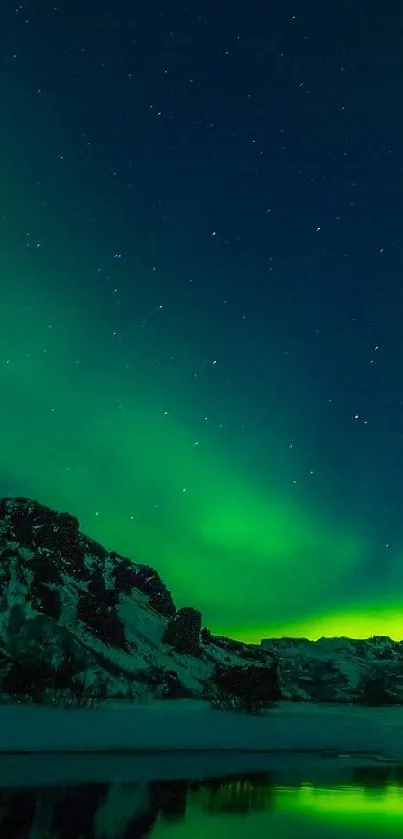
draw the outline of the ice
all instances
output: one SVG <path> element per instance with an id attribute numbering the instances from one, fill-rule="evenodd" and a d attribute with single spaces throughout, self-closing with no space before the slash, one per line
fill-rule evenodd
<path id="1" fill-rule="evenodd" d="M 239 713 L 214 710 L 205 702 L 187 700 L 160 700 L 147 705 L 115 703 L 99 710 L 47 708 L 17 705 L 0 707 L 0 753 L 65 752 L 113 752 L 118 753 L 227 751 L 257 753 L 290 753 L 294 752 L 360 754 L 375 755 L 398 760 L 403 758 L 403 708 L 366 708 L 350 706 L 281 703 L 260 717 L 254 717 Z"/>

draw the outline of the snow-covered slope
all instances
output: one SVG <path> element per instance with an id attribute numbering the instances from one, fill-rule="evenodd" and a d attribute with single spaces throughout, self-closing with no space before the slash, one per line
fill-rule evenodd
<path id="1" fill-rule="evenodd" d="M 283 697 L 288 699 L 311 700 L 318 702 L 357 702 L 370 705 L 399 704 L 403 702 L 403 642 L 397 642 L 385 636 L 377 636 L 364 640 L 344 637 L 334 638 L 322 638 L 315 642 L 302 638 L 263 639 L 262 647 L 274 656 L 278 656 L 280 663 L 280 675 Z"/>
<path id="2" fill-rule="evenodd" d="M 84 690 L 87 695 L 109 697 L 175 696 L 180 695 L 200 696 L 217 663 L 240 664 L 242 653 L 246 662 L 271 661 L 271 656 L 261 650 L 235 643 L 236 651 L 209 643 L 207 631 L 201 632 L 201 614 L 191 608 L 177 611 L 170 593 L 155 570 L 104 549 L 101 545 L 81 533 L 77 519 L 67 513 L 58 513 L 32 500 L 23 498 L 0 499 L 0 677 L 2 692 L 14 695 L 20 693 L 40 697 L 47 688 L 59 689 L 70 688 Z"/>
<path id="3" fill-rule="evenodd" d="M 256 673 L 266 675 L 277 661 L 283 698 L 324 701 L 403 701 L 403 645 L 384 639 L 353 641 L 349 639 L 323 639 L 315 644 L 304 639 L 268 639 L 260 647 L 216 637 L 202 627 L 202 615 L 192 607 L 176 610 L 171 594 L 155 570 L 105 549 L 80 532 L 78 519 L 66 513 L 59 513 L 27 498 L 5 498 L 0 501 L 0 689 L 5 696 L 28 695 L 41 702 L 46 691 L 70 689 L 91 696 L 122 698 L 197 696 L 214 694 L 213 673 L 242 666 L 243 677 L 256 681 Z"/>

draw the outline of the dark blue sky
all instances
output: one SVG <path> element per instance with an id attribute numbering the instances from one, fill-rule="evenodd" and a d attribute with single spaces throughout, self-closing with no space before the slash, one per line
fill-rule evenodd
<path id="1" fill-rule="evenodd" d="M 207 448 L 248 478 L 262 498 L 267 488 L 304 512 L 366 542 L 337 589 L 340 610 L 342 588 L 364 600 L 382 590 L 387 598 L 401 580 L 403 475 L 402 227 L 403 217 L 403 13 L 399 2 L 288 0 L 188 3 L 85 1 L 3 3 L 0 22 L 3 211 L 0 232 L 4 269 L 27 278 L 49 302 L 61 296 L 60 305 L 71 313 L 91 311 L 89 331 L 76 336 L 87 365 L 86 388 L 104 388 L 105 404 L 110 383 L 136 358 L 137 374 L 120 385 L 126 394 L 146 391 L 175 405 L 177 421 L 197 437 L 205 416 L 211 421 Z M 59 477 L 49 477 L 45 493 L 48 503 L 69 503 L 91 528 L 88 509 L 73 492 L 59 494 Z M 34 470 L 14 476 L 11 462 L 1 483 L 5 490 L 29 483 L 39 496 L 41 483 Z M 71 384 L 61 356 L 54 355 L 54 372 L 67 391 Z M 121 342 L 106 345 L 103 335 L 108 326 Z M 169 559 L 161 559 L 163 573 L 170 573 Z M 185 596 L 196 597 L 189 583 Z"/>

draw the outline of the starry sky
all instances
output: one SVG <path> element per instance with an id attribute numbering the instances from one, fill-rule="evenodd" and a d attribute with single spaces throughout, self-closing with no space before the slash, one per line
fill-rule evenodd
<path id="1" fill-rule="evenodd" d="M 270 0 L 205 0 L 187 5 L 177 0 L 86 0 L 6 0 L 0 10 L 0 197 L 0 495 L 26 495 L 79 516 L 83 531 L 112 549 L 155 567 L 172 590 L 177 605 L 195 605 L 211 630 L 253 641 L 268 635 L 403 635 L 403 232 L 403 12 L 397 0 L 381 4 L 367 0 Z"/>

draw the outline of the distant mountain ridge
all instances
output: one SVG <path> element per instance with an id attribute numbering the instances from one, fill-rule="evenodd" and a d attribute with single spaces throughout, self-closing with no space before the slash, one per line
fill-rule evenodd
<path id="1" fill-rule="evenodd" d="M 40 699 L 46 691 L 71 690 L 102 698 L 134 698 L 185 696 L 214 696 L 216 671 L 239 667 L 252 674 L 258 665 L 266 674 L 276 663 L 281 696 L 289 700 L 382 703 L 403 701 L 403 643 L 386 638 L 375 638 L 362 641 L 343 638 L 312 641 L 291 638 L 265 639 L 260 646 L 215 636 L 202 626 L 202 614 L 191 606 L 177 610 L 170 592 L 155 569 L 107 550 L 80 531 L 78 519 L 67 513 L 59 513 L 29 498 L 0 498 L 0 691 L 4 697 L 29 696 Z"/>

